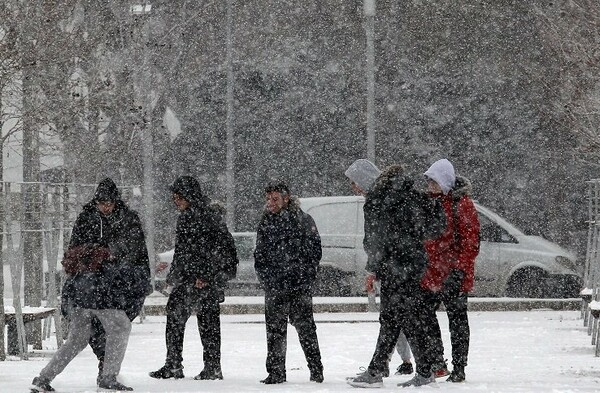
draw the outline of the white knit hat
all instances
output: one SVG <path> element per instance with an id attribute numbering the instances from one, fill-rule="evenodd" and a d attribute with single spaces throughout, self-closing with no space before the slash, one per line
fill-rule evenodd
<path id="1" fill-rule="evenodd" d="M 346 176 L 363 190 L 366 192 L 372 187 L 375 181 L 381 172 L 373 163 L 366 159 L 359 159 L 350 165 L 350 166 L 345 172 Z"/>
<path id="2" fill-rule="evenodd" d="M 455 172 L 452 164 L 449 160 L 445 159 L 440 159 L 432 164 L 429 168 L 424 174 L 424 175 L 433 180 L 439 185 L 443 193 L 446 194 L 454 187 L 456 179 Z"/>

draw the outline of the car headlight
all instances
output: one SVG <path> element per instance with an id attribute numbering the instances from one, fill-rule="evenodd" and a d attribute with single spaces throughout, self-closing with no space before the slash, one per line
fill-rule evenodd
<path id="1" fill-rule="evenodd" d="M 557 256 L 555 259 L 556 263 L 561 266 L 572 271 L 576 272 L 577 270 L 575 263 L 575 262 L 568 258 L 563 256 Z"/>

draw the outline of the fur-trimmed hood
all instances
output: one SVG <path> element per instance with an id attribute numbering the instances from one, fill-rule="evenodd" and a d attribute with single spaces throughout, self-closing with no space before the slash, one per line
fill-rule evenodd
<path id="1" fill-rule="evenodd" d="M 299 199 L 296 195 L 290 195 L 289 200 L 288 206 L 282 210 L 282 212 L 287 211 L 292 213 L 296 213 L 301 210 L 301 206 L 300 208 L 301 203 Z M 263 217 L 267 215 L 273 214 L 266 208 L 265 204 L 263 211 Z"/>
<path id="2" fill-rule="evenodd" d="M 456 175 L 455 185 L 452 189 L 452 195 L 453 199 L 457 200 L 461 199 L 464 195 L 471 196 L 473 189 L 471 181 L 465 177 Z"/>
<path id="3" fill-rule="evenodd" d="M 385 168 L 377 178 L 370 193 L 374 194 L 378 194 L 393 190 L 398 191 L 404 190 L 412 188 L 414 183 L 413 180 L 406 176 L 405 175 L 404 166 L 397 164 L 395 164 Z"/>

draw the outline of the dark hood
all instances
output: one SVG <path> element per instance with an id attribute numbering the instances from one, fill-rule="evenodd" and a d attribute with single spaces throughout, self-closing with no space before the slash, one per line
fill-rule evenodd
<path id="1" fill-rule="evenodd" d="M 200 184 L 197 179 L 191 176 L 181 176 L 176 179 L 172 186 L 170 188 L 171 191 L 179 195 L 185 199 L 193 205 L 197 206 L 204 205 L 209 206 L 209 201 L 207 197 L 203 195 Z"/>
<path id="2" fill-rule="evenodd" d="M 93 200 L 95 202 L 103 201 L 110 202 L 116 202 L 121 200 L 121 194 L 113 180 L 109 178 L 106 178 L 100 182 L 95 192 Z"/>

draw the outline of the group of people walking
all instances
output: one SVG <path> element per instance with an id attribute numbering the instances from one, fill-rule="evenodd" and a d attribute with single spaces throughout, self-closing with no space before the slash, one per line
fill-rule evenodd
<path id="1" fill-rule="evenodd" d="M 367 254 L 367 286 L 380 281 L 381 289 L 380 331 L 374 355 L 367 370 L 347 380 L 354 387 L 379 387 L 389 374 L 389 361 L 395 346 L 404 347 L 403 363 L 397 370 L 401 373 L 413 373 L 409 355 L 411 349 L 416 363 L 416 375 L 402 386 L 419 386 L 432 382 L 447 371 L 436 310 L 444 302 L 450 322 L 453 368 L 449 381 L 464 382 L 469 342 L 466 295 L 473 287 L 474 261 L 478 251 L 479 225 L 473 203 L 469 196 L 470 183 L 465 179 L 456 177 L 451 163 L 445 159 L 434 163 L 425 174 L 428 181 L 428 192 L 419 190 L 401 166 L 393 165 L 382 172 L 371 162 L 361 159 L 353 163 L 345 173 L 355 192 L 365 196 L 365 227 L 364 248 Z M 148 255 L 140 218 L 122 201 L 117 185 L 110 179 L 104 179 L 98 186 L 92 201 L 85 205 L 75 224 L 63 265 L 67 278 L 63 287 L 61 311 L 70 324 L 67 339 L 32 383 L 31 392 L 53 391 L 51 381 L 89 344 L 99 360 L 98 387 L 110 390 L 134 390 L 117 380 L 128 343 L 132 320 L 140 313 L 145 298 L 152 290 Z M 207 197 L 194 177 L 181 175 L 171 186 L 174 203 L 178 211 L 174 257 L 166 280 L 169 290 L 165 336 L 167 353 L 164 366 L 148 374 L 157 379 L 183 378 L 183 341 L 186 322 L 195 312 L 202 344 L 204 368 L 194 379 L 201 380 L 223 379 L 221 364 L 220 304 L 224 299 L 224 286 L 234 277 L 238 261 L 233 238 L 225 223 L 222 210 Z M 275 181 L 266 185 L 264 192 L 266 206 L 258 225 L 255 253 L 255 270 L 265 292 L 265 316 L 267 339 L 266 379 L 259 381 L 267 385 L 286 382 L 287 321 L 296 328 L 310 373 L 310 381 L 322 383 L 324 376 L 313 311 L 311 290 L 316 279 L 321 257 L 321 240 L 313 218 L 302 210 L 285 182 Z"/>
<path id="2" fill-rule="evenodd" d="M 469 343 L 469 329 L 467 313 L 467 293 L 473 289 L 475 259 L 479 251 L 479 220 L 470 193 L 470 182 L 465 178 L 456 176 L 453 165 L 445 158 L 434 163 L 424 174 L 428 184 L 426 192 L 418 190 L 410 177 L 406 176 L 402 167 L 397 165 L 391 166 L 382 172 L 372 163 L 366 160 L 356 160 L 345 173 L 352 182 L 354 192 L 365 196 L 364 215 L 364 248 L 367 254 L 367 287 L 376 280 L 380 282 L 381 291 L 380 314 L 380 330 L 374 354 L 366 370 L 347 380 L 350 385 L 356 387 L 382 387 L 384 377 L 389 376 L 389 360 L 396 346 L 405 347 L 399 352 L 406 353 L 407 342 L 415 358 L 416 370 L 414 377 L 400 386 L 421 386 L 434 382 L 436 377 L 449 375 L 444 356 L 442 338 L 436 311 L 443 302 L 448 314 L 451 336 L 453 369 L 448 378 L 452 382 L 464 382 Z M 403 362 L 398 369 L 397 374 L 409 374 L 413 371 L 403 354 Z"/>

